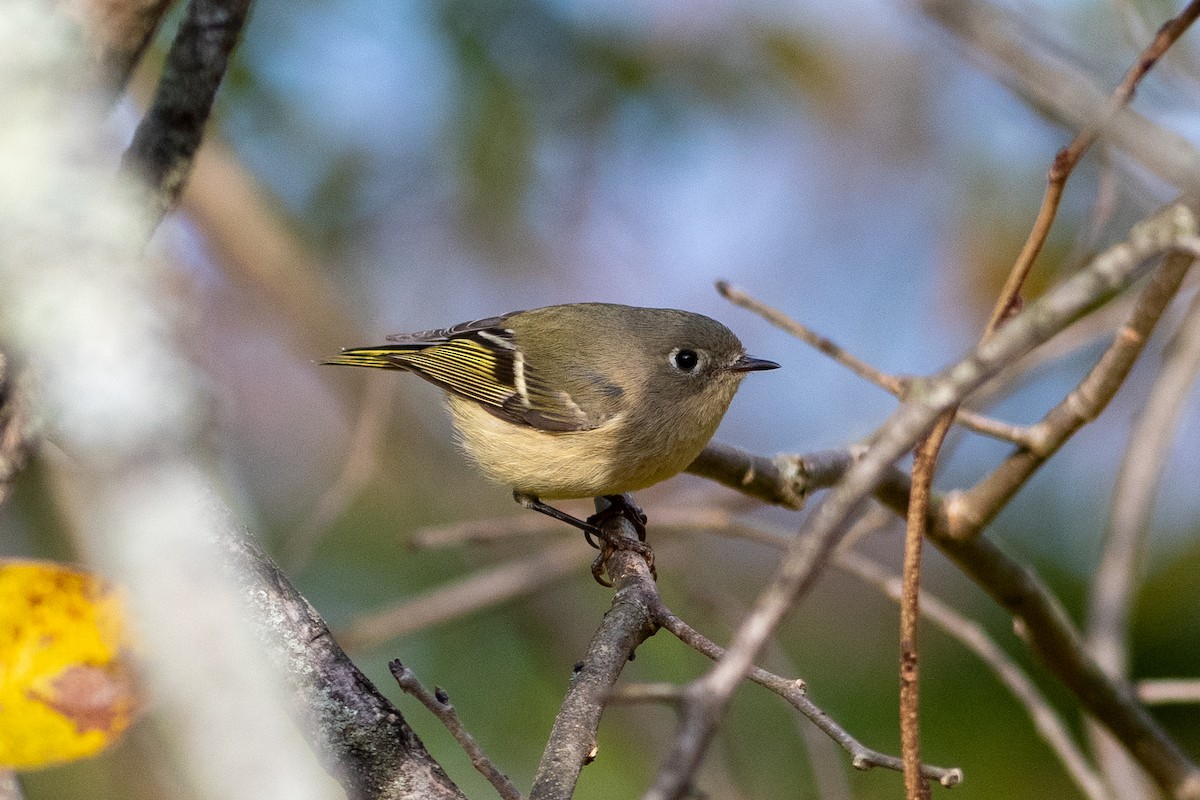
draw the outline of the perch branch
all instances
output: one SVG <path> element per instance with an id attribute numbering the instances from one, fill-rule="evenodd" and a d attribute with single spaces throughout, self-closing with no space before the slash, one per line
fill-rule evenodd
<path id="1" fill-rule="evenodd" d="M 572 676 L 571 683 L 555 721 L 534 780 L 529 800 L 569 800 L 573 794 L 580 771 L 597 756 L 596 734 L 605 700 L 636 648 L 656 630 L 650 609 L 657 594 L 646 560 L 630 550 L 616 550 L 607 560 L 606 571 L 615 589 L 612 604 Z M 638 541 L 632 524 L 620 517 L 605 521 L 604 530 L 611 536 L 620 536 Z M 605 501 L 597 499 L 598 506 Z"/>

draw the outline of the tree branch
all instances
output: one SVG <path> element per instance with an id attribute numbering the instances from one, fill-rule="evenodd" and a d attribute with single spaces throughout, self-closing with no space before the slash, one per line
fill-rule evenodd
<path id="1" fill-rule="evenodd" d="M 763 644 L 795 602 L 811 587 L 845 530 L 849 517 L 887 476 L 895 461 L 929 430 L 939 414 L 959 402 L 1012 359 L 1020 357 L 1137 279 L 1144 261 L 1175 246 L 1182 238 L 1195 235 L 1195 216 L 1184 206 L 1176 206 L 1133 228 L 1128 241 L 1095 258 L 1089 266 L 1064 281 L 1011 320 L 964 359 L 925 381 L 879 431 L 867 453 L 847 471 L 845 478 L 818 506 L 786 555 L 776 575 L 742 625 L 724 657 L 708 675 L 696 682 L 677 738 L 656 781 L 646 796 L 647 800 L 678 798 L 704 752 L 733 692 Z M 1151 771 L 1162 785 L 1184 797 L 1200 793 L 1200 772 L 1137 704 L 1130 702 L 1101 703 L 1106 714 L 1134 709 L 1139 734 L 1148 733 L 1163 749 L 1142 757 L 1154 762 Z M 972 572 L 979 565 L 951 549 L 951 555 Z M 1142 750 L 1138 737 L 1126 744 Z M 1101 675 L 1100 686 L 1110 686 Z"/>
<path id="2" fill-rule="evenodd" d="M 125 169 L 135 172 L 148 186 L 152 225 L 156 224 L 177 202 L 204 134 L 214 99 L 249 11 L 250 0 L 190 0 L 186 13 L 170 49 L 151 107 L 139 125 L 123 162 Z"/>
<path id="3" fill-rule="evenodd" d="M 1143 405 L 1138 421 L 1132 430 L 1113 490 L 1109 523 L 1102 554 L 1091 589 L 1086 627 L 1088 648 L 1100 667 L 1116 678 L 1128 679 L 1129 662 L 1128 645 L 1129 614 L 1144 558 L 1160 483 L 1180 417 L 1200 370 L 1200 296 L 1194 300 L 1172 340 L 1161 371 Z M 1088 723 L 1093 748 L 1115 793 L 1124 799 L 1146 795 L 1146 777 L 1096 722 Z"/>
<path id="4" fill-rule="evenodd" d="M 647 561 L 632 551 L 617 549 L 607 561 L 606 571 L 615 589 L 612 605 L 594 635 L 583 658 L 577 665 L 567 694 L 558 713 L 536 774 L 529 800 L 568 800 L 573 794 L 580 771 L 597 756 L 596 733 L 607 696 L 636 648 L 656 630 L 651 610 L 657 594 Z M 604 523 L 603 528 L 609 536 L 626 538 L 636 543 L 638 537 L 631 524 L 622 518 L 613 518 Z M 597 498 L 598 511 L 604 501 Z"/>
<path id="5" fill-rule="evenodd" d="M 214 535 L 214 541 L 234 568 L 233 573 L 272 653 L 282 665 L 294 691 L 295 707 L 304 721 L 303 732 L 325 762 L 327 769 L 341 782 L 351 800 L 451 800 L 464 797 L 422 744 L 401 713 L 347 657 L 315 610 L 256 544 L 229 531 Z"/>
<path id="6" fill-rule="evenodd" d="M 450 702 L 447 694 L 439 687 L 432 694 L 421 684 L 415 673 L 397 658 L 389 662 L 389 669 L 401 688 L 420 702 L 439 719 L 467 754 L 472 764 L 489 782 L 504 800 L 521 800 L 521 794 L 509 778 L 495 765 L 482 748 L 461 722 L 454 707 Z"/>
<path id="7" fill-rule="evenodd" d="M 35 445 L 37 434 L 35 430 L 24 379 L 12 370 L 4 353 L 0 351 L 0 507 L 4 504 L 10 494 L 13 481 L 24 467 Z"/>
<path id="8" fill-rule="evenodd" d="M 948 496 L 947 527 L 939 531 L 949 538 L 961 540 L 977 536 L 1024 485 L 1041 465 L 1053 455 L 1084 425 L 1098 417 L 1124 382 L 1171 299 L 1175 296 L 1196 256 L 1189 253 L 1174 253 L 1167 256 L 1141 293 L 1127 321 L 1118 331 L 1109 347 L 1083 381 L 1038 423 L 1031 427 L 1037 446 L 1015 450 L 985 478 L 968 490 Z"/>
<path id="9" fill-rule="evenodd" d="M 1069 730 L 1036 686 L 990 637 L 980 625 L 960 614 L 935 596 L 922 590 L 920 604 L 922 615 L 973 652 L 990 667 L 1000 681 L 1025 709 L 1038 733 L 1060 760 L 1082 793 L 1090 800 L 1112 800 L 1099 776 L 1074 741 Z M 899 603 L 902 582 L 871 560 L 854 552 L 842 549 L 835 558 L 835 566 L 879 588 Z"/>
<path id="10" fill-rule="evenodd" d="M 787 679 L 754 665 L 746 674 L 748 679 L 778 695 L 799 711 L 817 727 L 849 754 L 856 769 L 863 770 L 879 767 L 897 771 L 905 769 L 902 760 L 864 746 L 824 711 L 807 697 L 805 683 L 799 679 Z M 716 662 L 724 656 L 725 649 L 716 644 L 675 615 L 662 601 L 660 597 L 656 597 L 653 615 L 657 624 L 672 633 L 685 644 Z M 960 769 L 921 764 L 920 769 L 921 775 L 948 787 L 961 783 L 963 777 Z M 686 690 L 680 698 L 685 706 L 689 696 Z"/>
<path id="11" fill-rule="evenodd" d="M 1020 94 L 1030 104 L 1073 130 L 1085 129 L 1103 122 L 1102 135 L 1108 145 L 1131 156 L 1160 179 L 1188 194 L 1200 193 L 1200 152 L 1184 137 L 1163 127 L 1126 107 L 1109 118 L 1111 95 L 1093 84 L 1086 73 L 1060 55 L 1067 47 L 1052 51 L 1029 22 L 1009 10 L 982 0 L 921 0 L 920 8 L 965 44 L 991 76 Z"/>

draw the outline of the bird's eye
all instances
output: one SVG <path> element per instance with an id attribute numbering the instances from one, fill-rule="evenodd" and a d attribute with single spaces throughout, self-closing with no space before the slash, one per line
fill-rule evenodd
<path id="1" fill-rule="evenodd" d="M 695 350 L 688 349 L 675 349 L 670 356 L 670 361 L 672 365 L 684 372 L 689 372 L 693 370 L 699 362 L 699 357 Z"/>

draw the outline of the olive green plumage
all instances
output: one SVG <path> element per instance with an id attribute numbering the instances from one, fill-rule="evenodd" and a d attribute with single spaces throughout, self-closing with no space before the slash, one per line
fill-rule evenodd
<path id="1" fill-rule="evenodd" d="M 513 487 L 520 494 L 548 499 L 615 495 L 647 487 L 685 469 L 713 435 L 746 372 L 777 367 L 773 362 L 750 358 L 733 332 L 713 319 L 690 312 L 582 302 L 518 312 L 443 329 L 388 337 L 388 346 L 349 349 L 325 363 L 410 370 L 446 390 L 457 433 L 465 450 L 493 479 Z"/>

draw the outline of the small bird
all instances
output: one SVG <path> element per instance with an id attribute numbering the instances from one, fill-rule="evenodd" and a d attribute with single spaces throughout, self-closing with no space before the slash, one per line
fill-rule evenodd
<path id="1" fill-rule="evenodd" d="M 463 323 L 450 328 L 387 336 L 388 345 L 345 349 L 325 364 L 408 370 L 445 390 L 460 445 L 491 479 L 512 487 L 516 502 L 582 529 L 593 547 L 592 534 L 605 538 L 597 524 L 615 513 L 627 515 L 644 540 L 645 516 L 622 495 L 658 483 L 686 469 L 712 437 L 746 372 L 779 368 L 778 363 L 748 356 L 738 338 L 725 326 L 709 317 L 685 311 L 596 303 L 551 306 Z M 606 510 L 583 521 L 542 502 L 547 500 L 603 496 L 610 504 Z M 594 565 L 596 580 L 605 582 Z M 649 557 L 649 549 L 633 547 Z"/>

